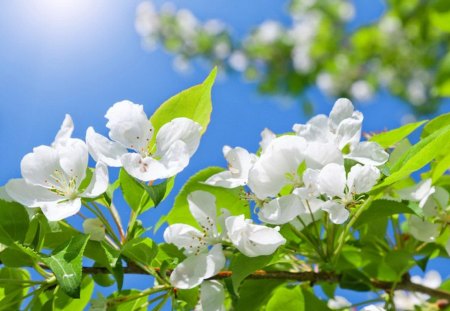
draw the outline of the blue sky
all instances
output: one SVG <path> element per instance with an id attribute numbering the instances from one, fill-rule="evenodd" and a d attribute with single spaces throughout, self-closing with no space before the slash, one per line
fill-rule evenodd
<path id="1" fill-rule="evenodd" d="M 144 51 L 141 47 L 140 39 L 134 28 L 135 9 L 139 1 L 87 0 L 17 0 L 0 2 L 0 140 L 3 146 L 0 173 L 0 186 L 10 179 L 20 176 L 20 159 L 35 146 L 51 142 L 66 113 L 72 114 L 76 127 L 75 136 L 83 138 L 87 127 L 93 125 L 98 132 L 106 134 L 104 114 L 113 103 L 125 99 L 143 104 L 149 116 L 162 101 L 178 92 L 203 80 L 211 68 L 197 65 L 189 75 L 180 75 L 172 69 L 172 56 L 159 49 L 151 53 Z M 220 76 L 213 90 L 213 101 L 214 109 L 210 125 L 190 165 L 176 180 L 175 193 L 189 176 L 201 169 L 213 165 L 225 166 L 221 151 L 223 145 L 242 146 L 254 151 L 258 148 L 259 134 L 266 126 L 278 133 L 289 131 L 294 123 L 305 122 L 306 118 L 294 100 L 287 104 L 284 98 L 258 96 L 255 85 L 246 83 L 239 75 Z M 256 11 L 252 1 L 224 0 L 209 1 L 201 0 L 180 1 L 174 1 L 177 6 L 191 9 L 199 19 L 219 18 L 231 25 L 235 34 L 240 35 L 266 19 L 276 19 L 288 24 L 290 20 L 279 1 L 260 0 Z M 407 106 L 386 94 L 378 94 L 370 103 L 358 107 L 365 115 L 364 130 L 371 131 L 395 128 L 400 125 L 400 118 L 408 112 Z M 356 1 L 356 19 L 349 24 L 350 29 L 374 20 L 383 12 L 383 4 L 379 1 L 372 1 L 369 8 L 364 1 Z M 311 93 L 315 102 L 317 113 L 328 113 L 333 103 L 333 99 L 325 98 L 313 89 Z M 156 210 L 146 213 L 144 221 L 153 222 L 169 209 L 173 200 L 173 195 Z M 140 287 L 145 286 L 143 278 L 130 278 L 128 283 Z M 128 213 L 127 209 L 119 204 L 120 213 Z M 446 104 L 441 110 L 448 111 L 450 106 Z M 159 7 L 163 1 L 155 1 Z"/>

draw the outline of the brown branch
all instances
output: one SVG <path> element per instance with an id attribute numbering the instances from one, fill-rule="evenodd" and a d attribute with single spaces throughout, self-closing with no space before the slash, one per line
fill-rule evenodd
<path id="1" fill-rule="evenodd" d="M 272 279 L 287 280 L 303 282 L 309 282 L 313 284 L 320 281 L 329 282 L 338 282 L 340 277 L 339 275 L 329 272 L 312 272 L 308 271 L 304 272 L 267 271 L 262 270 L 257 270 L 246 278 L 249 279 L 261 280 L 266 279 Z M 371 285 L 378 289 L 389 291 L 395 288 L 395 290 L 404 290 L 423 293 L 436 298 L 445 299 L 450 302 L 450 292 L 438 289 L 430 288 L 410 281 L 409 277 L 405 277 L 403 280 L 397 283 L 380 281 L 378 280 L 371 280 Z M 83 267 L 83 273 L 88 274 L 108 274 L 109 272 L 106 268 L 98 267 Z M 130 266 L 128 267 L 124 267 L 124 274 L 149 274 L 145 271 L 137 266 Z M 232 276 L 232 271 L 222 271 L 210 279 L 224 279 Z M 170 275 L 171 271 L 167 271 L 165 274 Z M 158 272 L 159 272 L 159 269 L 154 269 Z"/>

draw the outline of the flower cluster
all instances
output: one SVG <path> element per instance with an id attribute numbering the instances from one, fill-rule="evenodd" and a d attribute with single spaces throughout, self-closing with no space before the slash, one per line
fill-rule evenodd
<path id="1" fill-rule="evenodd" d="M 247 185 L 251 192 L 249 196 L 256 201 L 259 219 L 266 223 L 279 225 L 291 222 L 299 222 L 304 226 L 325 210 L 328 214 L 331 221 L 340 225 L 348 219 L 351 208 L 359 204 L 376 183 L 380 176 L 379 166 L 383 165 L 388 159 L 388 155 L 376 142 L 361 142 L 361 129 L 363 118 L 362 114 L 354 109 L 350 101 L 344 98 L 337 100 L 329 116 L 319 115 L 311 119 L 305 124 L 294 124 L 293 129 L 295 135 L 284 135 L 277 137 L 267 129 L 262 133 L 261 150 L 258 156 L 239 147 L 232 149 L 226 146 L 223 153 L 228 162 L 228 170 L 212 176 L 205 182 L 208 184 L 228 188 Z"/>
<path id="2" fill-rule="evenodd" d="M 220 216 L 217 216 L 215 197 L 210 193 L 203 191 L 195 191 L 188 195 L 189 210 L 196 220 L 200 229 L 186 224 L 174 224 L 169 226 L 164 233 L 165 242 L 174 244 L 188 257 L 176 266 L 170 277 L 170 281 L 173 286 L 182 289 L 189 289 L 202 284 L 201 288 L 202 296 L 208 297 L 213 300 L 215 305 L 222 306 L 224 298 L 223 286 L 217 281 L 203 281 L 219 273 L 226 266 L 226 259 L 223 252 L 223 248 L 230 244 L 237 248 L 240 252 L 249 257 L 254 257 L 273 254 L 281 244 L 282 246 L 286 241 L 276 228 L 253 224 L 250 219 L 245 219 L 245 215 L 231 216 L 227 209 L 222 209 Z M 207 309 L 202 301 L 204 310 L 219 310 L 219 307 Z M 214 293 L 208 289 L 215 289 Z"/>
<path id="3" fill-rule="evenodd" d="M 200 141 L 202 127 L 196 122 L 186 118 L 176 118 L 162 126 L 157 134 L 141 106 L 126 100 L 115 104 L 108 110 L 105 116 L 108 120 L 106 125 L 109 129 L 110 140 L 94 131 L 91 126 L 86 133 L 86 142 L 71 137 L 74 129 L 72 118 L 67 115 L 51 146 L 42 145 L 35 148 L 22 159 L 21 166 L 22 179 L 11 179 L 5 187 L 7 194 L 14 200 L 30 208 L 40 208 L 50 221 L 58 221 L 76 214 L 80 210 L 83 199 L 93 199 L 104 193 L 108 186 L 108 167 L 122 167 L 132 176 L 142 181 L 150 181 L 172 177 L 183 170 L 188 164 L 190 158 L 197 149 Z M 88 168 L 89 153 L 97 163 L 94 170 Z"/>

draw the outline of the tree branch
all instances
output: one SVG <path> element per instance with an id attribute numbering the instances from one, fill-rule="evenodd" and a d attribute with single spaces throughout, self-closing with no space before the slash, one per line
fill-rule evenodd
<path id="1" fill-rule="evenodd" d="M 338 282 L 340 278 L 340 275 L 330 272 L 309 272 L 311 271 L 301 272 L 271 271 L 257 270 L 246 278 L 258 280 L 269 279 L 287 280 L 303 282 L 309 282 L 313 284 L 320 281 L 329 282 Z M 402 281 L 397 283 L 380 281 L 378 280 L 371 280 L 371 285 L 376 288 L 383 290 L 388 291 L 394 288 L 397 290 L 404 290 L 423 293 L 436 298 L 445 299 L 450 302 L 450 292 L 438 289 L 430 288 L 410 281 L 409 277 L 404 277 Z M 108 274 L 109 272 L 106 268 L 100 267 L 83 267 L 83 273 L 88 274 Z M 123 267 L 125 274 L 148 274 L 147 272 L 136 266 Z M 232 271 L 222 271 L 210 279 L 224 279 L 232 276 Z M 169 275 L 173 271 L 167 271 L 166 274 Z M 158 273 L 159 273 L 159 269 L 155 269 Z"/>

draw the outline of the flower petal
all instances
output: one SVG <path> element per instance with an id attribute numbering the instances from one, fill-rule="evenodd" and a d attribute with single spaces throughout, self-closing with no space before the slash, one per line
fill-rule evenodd
<path id="1" fill-rule="evenodd" d="M 51 202 L 45 203 L 41 206 L 41 210 L 49 221 L 59 221 L 74 215 L 80 210 L 81 206 L 81 198 L 76 198 L 73 200 L 69 200 L 57 202 Z"/>
<path id="2" fill-rule="evenodd" d="M 398 191 L 399 196 L 403 199 L 409 200 L 418 201 L 421 208 L 423 208 L 432 194 L 437 190 L 432 184 L 432 179 L 426 179 L 415 185 L 414 186 L 405 188 Z"/>
<path id="3" fill-rule="evenodd" d="M 204 191 L 194 191 L 189 194 L 187 198 L 188 203 L 190 211 L 200 226 L 207 232 L 211 234 L 217 233 L 216 222 L 217 215 L 216 208 L 216 200 L 215 196 L 208 192 Z"/>
<path id="4" fill-rule="evenodd" d="M 175 175 L 182 171 L 185 167 L 189 164 L 190 156 L 188 152 L 187 145 L 183 141 L 179 140 L 173 143 L 162 157 L 159 162 L 164 165 L 167 171 L 166 176 L 158 178 L 167 178 Z"/>
<path id="5" fill-rule="evenodd" d="M 173 143 L 180 140 L 186 144 L 187 149 L 190 156 L 192 156 L 198 148 L 201 136 L 201 132 L 202 128 L 200 124 L 190 119 L 186 118 L 176 118 L 163 125 L 159 130 L 156 137 L 157 153 L 161 155 L 165 154 L 170 148 Z"/>
<path id="6" fill-rule="evenodd" d="M 337 145 L 331 142 L 329 143 L 311 142 L 313 143 L 308 143 L 308 146 L 306 152 L 307 155 L 306 160 L 307 167 L 313 169 L 319 169 L 330 163 L 335 163 L 340 165 L 344 165 L 344 160 L 342 154 Z"/>
<path id="7" fill-rule="evenodd" d="M 318 178 L 318 182 L 321 192 L 322 192 L 331 196 L 337 196 L 342 198 L 344 195 L 344 191 L 346 184 L 346 179 L 344 166 L 332 163 L 325 166 L 320 172 Z"/>
<path id="8" fill-rule="evenodd" d="M 109 135 L 111 139 L 120 143 L 127 148 L 135 150 L 143 154 L 147 154 L 148 145 L 153 136 L 153 127 L 144 111 L 143 106 L 125 100 L 114 104 L 107 112 L 105 116 L 108 120 L 106 127 L 110 129 Z"/>
<path id="9" fill-rule="evenodd" d="M 263 199 L 275 196 L 281 190 L 283 186 L 290 182 L 286 177 L 287 173 L 296 176 L 298 167 L 305 159 L 306 142 L 303 138 L 296 136 L 282 136 L 273 140 L 267 149 L 255 163 L 249 173 L 249 180 L 248 184 L 251 190 L 255 193 L 258 198 Z"/>
<path id="10" fill-rule="evenodd" d="M 205 181 L 205 184 L 226 188 L 230 189 L 245 185 L 246 184 L 246 180 L 238 178 L 233 178 L 231 172 L 229 171 L 225 171 L 218 173 L 211 176 Z"/>
<path id="11" fill-rule="evenodd" d="M 203 238 L 203 233 L 197 229 L 191 226 L 184 224 L 173 224 L 166 228 L 164 232 L 164 240 L 168 243 L 174 244 L 179 250 L 184 249 L 185 255 L 197 253 L 206 246 L 202 244 Z"/>
<path id="12" fill-rule="evenodd" d="M 66 114 L 62 124 L 58 132 L 55 137 L 53 144 L 52 142 L 52 147 L 54 147 L 62 141 L 67 140 L 65 139 L 70 139 L 73 132 L 74 128 L 73 120 L 69 114 Z"/>
<path id="13" fill-rule="evenodd" d="M 46 188 L 40 186 L 28 184 L 24 179 L 12 179 L 6 184 L 5 189 L 8 195 L 15 201 L 20 203 L 25 206 L 30 207 L 39 207 L 45 203 L 56 202 L 62 199 L 62 197 L 53 192 Z"/>
<path id="14" fill-rule="evenodd" d="M 225 258 L 223 254 L 221 244 L 216 244 L 208 253 L 204 253 L 194 256 L 189 256 L 175 268 L 170 277 L 170 282 L 174 287 L 182 289 L 187 289 L 195 287 L 202 283 L 203 280 L 211 277 L 218 273 L 225 265 Z"/>
<path id="15" fill-rule="evenodd" d="M 347 184 L 348 188 L 351 193 L 359 194 L 369 192 L 377 182 L 380 176 L 380 172 L 375 166 L 367 165 L 363 166 L 359 164 L 355 164 L 351 169 L 348 175 Z"/>
<path id="16" fill-rule="evenodd" d="M 112 141 L 101 135 L 95 132 L 95 130 L 91 127 L 89 127 L 86 132 L 86 143 L 88 147 L 89 152 L 95 161 L 99 161 L 103 162 L 109 166 L 114 167 L 122 167 L 121 158 L 122 155 L 128 152 L 127 149 L 120 144 Z"/>
<path id="17" fill-rule="evenodd" d="M 215 280 L 207 281 L 202 283 L 200 291 L 200 309 L 195 310 L 210 311 L 225 311 L 224 300 L 225 302 L 225 294 L 223 285 L 219 281 Z"/>
<path id="18" fill-rule="evenodd" d="M 354 146 L 360 142 L 361 134 L 361 129 L 363 118 L 362 114 L 359 112 L 355 112 L 353 117 L 343 120 L 339 125 L 336 131 L 336 135 L 335 142 L 341 150 L 347 145 Z"/>
<path id="19" fill-rule="evenodd" d="M 346 158 L 354 160 L 365 165 L 370 165 L 379 166 L 385 163 L 389 159 L 389 154 L 378 144 L 374 142 L 360 142 L 352 148 L 351 152 L 344 157 Z"/>
<path id="20" fill-rule="evenodd" d="M 80 197 L 95 198 L 102 194 L 107 190 L 109 182 L 108 177 L 108 167 L 102 162 L 97 162 L 96 167 L 89 185 Z"/>
<path id="21" fill-rule="evenodd" d="M 225 220 L 228 234 L 231 241 L 236 248 L 245 255 L 249 257 L 254 257 L 264 255 L 269 255 L 276 251 L 279 246 L 285 244 L 286 241 L 276 229 L 267 227 L 262 225 L 255 225 L 250 222 L 250 220 L 246 220 L 243 215 L 231 216 Z"/>
<path id="22" fill-rule="evenodd" d="M 307 142 L 316 142 L 327 143 L 333 140 L 334 136 L 330 131 L 328 125 L 328 120 L 327 116 L 323 115 L 317 115 L 309 120 L 306 124 L 295 124 L 293 127 L 293 131 L 299 136 L 305 138 Z"/>
<path id="23" fill-rule="evenodd" d="M 261 148 L 262 152 L 264 152 L 272 141 L 276 138 L 276 136 L 270 129 L 266 128 L 260 134 L 262 139 L 261 140 L 259 144 Z"/>
<path id="24" fill-rule="evenodd" d="M 45 187 L 50 188 L 54 180 L 50 176 L 54 175 L 58 171 L 62 172 L 62 169 L 60 165 L 59 156 L 57 150 L 51 147 L 42 145 L 34 148 L 32 153 L 28 153 L 28 154 L 24 156 L 21 162 L 21 170 L 23 178 L 30 184 L 38 185 Z"/>
<path id="25" fill-rule="evenodd" d="M 332 130 L 336 131 L 341 122 L 346 119 L 353 117 L 354 107 L 352 103 L 349 99 L 345 98 L 340 98 L 338 99 L 337 99 L 330 113 L 329 118 L 329 125 Z"/>
<path id="26" fill-rule="evenodd" d="M 86 145 L 82 140 L 78 139 L 67 139 L 69 140 L 62 141 L 58 144 L 57 148 L 60 160 L 61 167 L 67 176 L 74 178 L 76 182 L 78 187 L 84 179 L 86 175 L 86 170 L 88 166 L 88 149 Z"/>
<path id="27" fill-rule="evenodd" d="M 301 201 L 297 195 L 292 194 L 292 195 L 283 196 L 272 200 L 264 205 L 258 212 L 258 216 L 261 221 L 271 224 L 284 224 L 289 222 L 301 213 L 306 211 Z"/>
<path id="28" fill-rule="evenodd" d="M 121 161 L 125 170 L 132 176 L 140 180 L 145 181 L 150 181 L 158 179 L 167 178 L 169 175 L 167 168 L 159 161 L 151 157 L 142 158 L 140 154 L 134 153 L 126 153 L 121 157 Z"/>
<path id="29" fill-rule="evenodd" d="M 327 201 L 322 205 L 322 209 L 327 212 L 328 212 L 329 216 L 329 218 L 333 223 L 337 224 L 341 224 L 345 222 L 348 218 L 349 217 L 349 213 L 347 209 L 346 209 L 344 205 L 337 203 L 333 201 Z"/>

